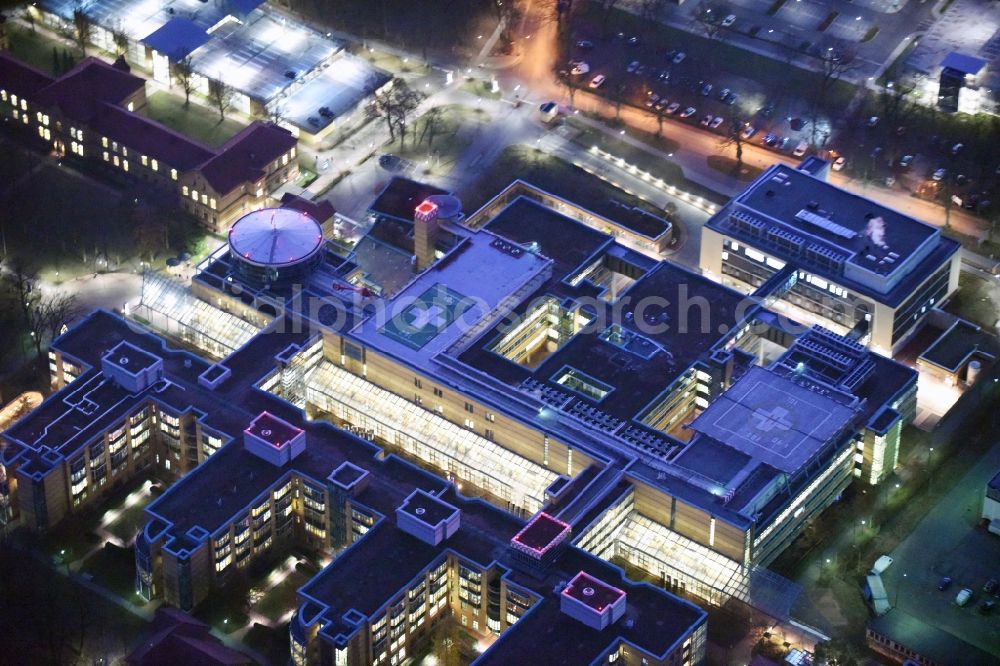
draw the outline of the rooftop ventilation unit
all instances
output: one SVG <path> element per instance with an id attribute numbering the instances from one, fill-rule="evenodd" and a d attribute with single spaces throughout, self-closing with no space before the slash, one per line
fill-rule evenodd
<path id="1" fill-rule="evenodd" d="M 817 214 L 807 209 L 801 209 L 794 217 L 801 221 L 818 227 L 836 236 L 846 239 L 852 239 L 858 236 L 856 232 L 843 226 L 838 224 L 827 218 Z"/>

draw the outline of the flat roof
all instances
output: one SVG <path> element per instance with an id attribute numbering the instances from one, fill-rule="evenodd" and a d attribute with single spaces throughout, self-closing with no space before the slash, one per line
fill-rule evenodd
<path id="1" fill-rule="evenodd" d="M 706 435 L 754 458 L 790 474 L 796 473 L 821 450 L 842 434 L 855 416 L 854 409 L 817 390 L 812 390 L 774 372 L 758 366 L 753 366 L 731 388 L 711 403 L 690 425 L 692 430 Z"/>
<path id="2" fill-rule="evenodd" d="M 601 248 L 612 242 L 611 236 L 590 228 L 522 195 L 503 208 L 485 227 L 492 232 L 525 246 L 537 243 L 540 253 L 555 262 L 555 273 L 566 276 L 590 258 Z"/>
<path id="3" fill-rule="evenodd" d="M 418 276 L 390 300 L 384 303 L 384 307 L 353 330 L 352 334 L 364 343 L 413 363 L 420 364 L 449 347 L 482 318 L 493 313 L 502 302 L 524 285 L 545 276 L 551 261 L 528 252 L 511 253 L 493 234 L 480 231 L 464 239 L 447 255 Z"/>
<path id="4" fill-rule="evenodd" d="M 898 305 L 922 282 L 958 251 L 959 243 L 941 235 L 938 229 L 789 166 L 778 164 L 771 167 L 706 223 L 706 227 L 763 250 L 779 258 L 890 305 Z M 755 234 L 743 227 L 748 224 L 756 228 Z"/>
<path id="5" fill-rule="evenodd" d="M 123 341 L 105 354 L 102 360 L 119 367 L 130 374 L 134 375 L 152 367 L 160 361 L 160 357 L 144 351 L 127 341 Z"/>
<path id="6" fill-rule="evenodd" d="M 987 65 L 987 61 L 981 58 L 954 51 L 947 54 L 940 65 L 944 68 L 956 70 L 967 75 L 976 75 Z"/>
<path id="7" fill-rule="evenodd" d="M 984 332 L 977 326 L 964 320 L 957 320 L 920 355 L 919 360 L 931 363 L 951 372 L 957 372 L 965 362 L 977 353 L 995 358 L 1000 346 L 995 337 Z"/>
<path id="8" fill-rule="evenodd" d="M 944 664 L 955 663 L 955 655 L 961 655 L 960 661 L 965 666 L 984 666 L 996 664 L 998 658 L 966 642 L 936 626 L 928 623 L 898 608 L 892 608 L 885 614 L 871 619 L 867 626 L 869 631 L 890 639 L 936 664 Z"/>
<path id="9" fill-rule="evenodd" d="M 531 550 L 533 554 L 542 555 L 567 537 L 571 531 L 571 526 L 567 523 L 557 519 L 544 512 L 540 512 L 521 530 L 513 537 L 512 541 L 522 545 Z"/>
<path id="10" fill-rule="evenodd" d="M 456 507 L 421 489 L 416 489 L 398 509 L 403 512 L 409 514 L 420 521 L 432 526 L 438 525 L 443 521 L 447 521 L 459 511 Z"/>
<path id="11" fill-rule="evenodd" d="M 598 612 L 602 612 L 609 606 L 613 604 L 625 596 L 625 591 L 608 584 L 584 571 L 579 571 L 563 590 L 561 594 L 584 604 Z"/>
<path id="12" fill-rule="evenodd" d="M 369 211 L 379 215 L 384 215 L 412 223 L 416 208 L 430 196 L 450 193 L 438 187 L 399 176 L 394 176 L 386 185 L 376 198 L 369 206 Z"/>
<path id="13" fill-rule="evenodd" d="M 304 431 L 277 417 L 270 413 L 265 411 L 255 418 L 249 425 L 244 432 L 269 443 L 276 448 L 281 448 L 303 433 Z"/>
<path id="14" fill-rule="evenodd" d="M 204 27 L 185 17 L 173 17 L 156 30 L 142 39 L 143 43 L 176 62 L 185 58 L 191 53 L 209 41 L 211 37 Z"/>
<path id="15" fill-rule="evenodd" d="M 863 257 L 876 250 L 881 243 L 904 259 L 912 254 L 927 241 L 939 235 L 938 229 L 796 169 L 782 164 L 768 170 L 734 200 L 739 204 L 784 223 L 806 235 L 819 239 L 853 256 Z M 881 229 L 871 223 L 875 219 L 882 219 Z"/>

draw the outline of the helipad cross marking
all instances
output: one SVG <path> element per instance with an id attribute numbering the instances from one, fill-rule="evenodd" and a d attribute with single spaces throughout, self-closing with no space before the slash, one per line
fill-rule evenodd
<path id="1" fill-rule="evenodd" d="M 411 311 L 412 316 L 411 325 L 418 329 L 422 329 L 432 324 L 435 328 L 442 328 L 446 323 L 446 319 L 443 315 L 444 309 L 437 305 L 432 305 L 428 307 L 421 305 L 414 305 Z"/>
<path id="2" fill-rule="evenodd" d="M 765 432 L 770 432 L 776 430 L 790 430 L 793 424 L 788 417 L 790 413 L 786 408 L 780 406 L 776 406 L 769 410 L 757 409 L 752 416 L 753 424 L 755 429 Z"/>

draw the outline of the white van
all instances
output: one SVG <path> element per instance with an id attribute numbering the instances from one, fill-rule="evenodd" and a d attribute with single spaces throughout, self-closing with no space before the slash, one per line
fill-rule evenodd
<path id="1" fill-rule="evenodd" d="M 804 156 L 807 151 L 809 146 L 807 142 L 801 141 L 796 147 L 793 152 L 793 156 L 799 157 Z"/>

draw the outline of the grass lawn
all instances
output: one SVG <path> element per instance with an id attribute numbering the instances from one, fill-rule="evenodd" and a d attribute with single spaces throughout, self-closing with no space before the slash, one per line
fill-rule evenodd
<path id="1" fill-rule="evenodd" d="M 289 662 L 290 654 L 290 639 L 287 626 L 273 628 L 255 623 L 253 627 L 244 635 L 242 642 L 246 645 L 267 658 L 267 663 L 274 664 L 284 664 Z"/>
<path id="2" fill-rule="evenodd" d="M 399 140 L 387 142 L 383 147 L 383 152 L 392 153 L 415 163 L 418 170 L 424 173 L 433 173 L 437 171 L 447 173 L 456 160 L 471 142 L 472 125 L 489 121 L 489 116 L 485 111 L 461 105 L 445 105 L 432 110 L 413 121 L 408 128 L 405 143 L 401 144 Z"/>
<path id="3" fill-rule="evenodd" d="M 707 159 L 708 166 L 716 170 L 731 176 L 735 175 L 740 181 L 748 182 L 757 178 L 762 172 L 761 168 L 744 164 L 740 169 L 735 159 L 726 156 L 716 155 L 709 155 Z"/>
<path id="4" fill-rule="evenodd" d="M 423 74 L 427 72 L 428 68 L 421 62 L 419 58 L 401 56 L 377 49 L 367 49 L 359 48 L 359 55 L 376 67 L 389 72 L 397 74 L 408 74 L 412 73 Z"/>
<path id="5" fill-rule="evenodd" d="M 127 599 L 134 601 L 138 600 L 135 591 L 135 557 L 133 548 L 122 548 L 108 542 L 102 549 L 87 559 L 83 564 L 81 571 L 93 576 L 93 581 Z"/>
<path id="6" fill-rule="evenodd" d="M 682 190 L 719 204 L 725 204 L 729 198 L 687 179 L 678 165 L 663 159 L 655 154 L 626 142 L 606 133 L 592 128 L 569 116 L 566 123 L 579 133 L 572 136 L 572 141 L 587 149 L 595 146 L 654 176 Z M 659 137 L 643 132 L 628 132 L 634 137 L 661 151 L 670 153 L 678 149 L 678 143 L 665 137 Z"/>
<path id="7" fill-rule="evenodd" d="M 944 309 L 991 331 L 997 320 L 997 305 L 992 296 L 998 293 L 996 287 L 986 279 L 962 271 L 959 282 L 959 288 L 946 305 Z"/>
<path id="8" fill-rule="evenodd" d="M 79 59 L 79 53 L 76 48 L 55 40 L 39 30 L 33 31 L 29 28 L 18 27 L 11 27 L 10 38 L 11 52 L 19 59 L 51 75 L 59 69 L 63 69 L 63 50 L 75 61 Z M 53 46 L 57 49 L 59 63 L 53 56 Z"/>
<path id="9" fill-rule="evenodd" d="M 147 519 L 144 513 L 144 508 L 154 499 L 151 495 L 144 497 L 143 500 L 130 507 L 123 509 L 120 514 L 112 523 L 107 526 L 106 530 L 119 539 L 124 543 L 129 543 L 145 525 Z"/>
<path id="10" fill-rule="evenodd" d="M 499 92 L 493 92 L 491 82 L 479 79 L 471 78 L 466 78 L 460 86 L 460 89 L 471 94 L 490 99 L 500 99 L 501 95 Z"/>
<path id="11" fill-rule="evenodd" d="M 222 144 L 245 127 L 243 123 L 228 117 L 220 123 L 218 113 L 214 110 L 192 101 L 185 109 L 183 96 L 164 91 L 158 91 L 148 98 L 145 115 L 193 139 L 209 146 L 216 147 Z"/>
<path id="12" fill-rule="evenodd" d="M 313 575 L 294 570 L 283 581 L 267 590 L 265 594 L 253 608 L 256 612 L 273 621 L 278 621 L 283 615 L 297 607 L 296 591 L 310 579 Z"/>
<path id="13" fill-rule="evenodd" d="M 474 184 L 460 194 L 465 210 L 477 210 L 516 179 L 521 179 L 557 196 L 570 200 L 589 210 L 611 219 L 616 219 L 621 209 L 620 204 L 637 207 L 655 215 L 662 216 L 664 212 L 651 206 L 642 200 L 559 158 L 544 153 L 538 149 L 521 146 L 507 147 Z"/>

